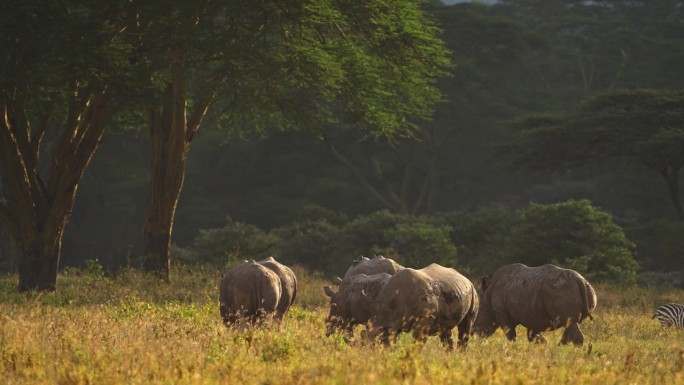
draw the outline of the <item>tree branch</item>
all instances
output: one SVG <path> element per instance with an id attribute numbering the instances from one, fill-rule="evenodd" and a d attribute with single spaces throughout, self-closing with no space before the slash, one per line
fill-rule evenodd
<path id="1" fill-rule="evenodd" d="M 386 199 L 372 186 L 359 169 L 355 166 L 345 157 L 341 154 L 327 137 L 326 135 L 323 135 L 323 140 L 329 150 L 336 160 L 337 160 L 349 169 L 354 175 L 358 181 L 366 190 L 371 196 L 378 200 L 381 204 L 389 209 L 395 209 L 396 207 Z"/>

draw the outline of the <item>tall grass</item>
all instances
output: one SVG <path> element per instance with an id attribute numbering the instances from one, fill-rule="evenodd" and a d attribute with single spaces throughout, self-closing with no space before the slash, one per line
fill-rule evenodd
<path id="1" fill-rule="evenodd" d="M 472 338 L 467 350 L 447 353 L 434 337 L 421 346 L 408 335 L 402 335 L 396 344 L 388 348 L 374 345 L 346 345 L 340 336 L 324 337 L 324 319 L 327 313 L 327 299 L 322 290 L 325 280 L 302 269 L 296 269 L 300 284 L 297 302 L 283 322 L 256 329 L 223 327 L 218 312 L 218 285 L 221 275 L 217 269 L 184 267 L 173 270 L 171 284 L 153 282 L 135 271 L 127 271 L 113 278 L 86 275 L 59 277 L 57 293 L 39 294 L 15 294 L 16 276 L 0 277 L 0 384 L 461 384 L 684 384 L 684 330 L 663 328 L 650 317 L 654 307 L 664 300 L 684 301 L 684 292 L 675 290 L 663 292 L 652 289 L 617 289 L 598 287 L 599 302 L 594 321 L 582 323 L 586 341 L 584 347 L 558 346 L 562 331 L 544 333 L 549 344 L 535 346 L 523 339 L 509 343 L 500 331 L 488 339 Z"/>

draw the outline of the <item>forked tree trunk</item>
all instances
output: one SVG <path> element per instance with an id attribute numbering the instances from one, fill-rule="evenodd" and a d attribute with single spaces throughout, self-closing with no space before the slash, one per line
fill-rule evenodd
<path id="1" fill-rule="evenodd" d="M 62 136 L 56 141 L 50 158 L 45 180 L 41 177 L 38 168 L 42 140 L 48 121 L 48 112 L 32 121 L 24 114 L 25 104 L 20 95 L 1 101 L 0 108 L 4 119 L 0 119 L 0 165 L 4 180 L 3 190 L 6 200 L 0 203 L 0 219 L 7 230 L 18 242 L 19 291 L 50 291 L 56 289 L 57 270 L 60 258 L 62 237 L 74 204 L 78 185 L 98 146 L 104 131 L 104 122 L 106 118 L 106 85 L 95 84 L 82 88 L 74 83 L 72 98 L 69 102 L 66 119 L 62 124 Z"/>
<path id="2" fill-rule="evenodd" d="M 168 281 L 171 261 L 170 251 L 175 214 L 183 184 L 187 154 L 193 137 L 208 109 L 209 101 L 198 101 L 192 114 L 187 118 L 186 79 L 181 55 L 176 53 L 172 60 L 172 77 L 160 105 L 148 107 L 149 117 L 150 139 L 152 150 L 151 181 L 148 198 L 144 230 L 143 268 L 146 272 L 151 273 L 164 281 Z"/>

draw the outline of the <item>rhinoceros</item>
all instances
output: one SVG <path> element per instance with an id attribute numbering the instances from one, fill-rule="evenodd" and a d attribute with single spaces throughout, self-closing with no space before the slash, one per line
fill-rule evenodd
<path id="1" fill-rule="evenodd" d="M 330 298 L 330 311 L 326 321 L 327 328 L 326 337 L 339 330 L 345 330 L 349 336 L 353 336 L 353 329 L 355 325 L 366 324 L 371 316 L 371 305 L 364 296 L 374 299 L 379 293 L 382 288 L 390 279 L 391 275 L 385 272 L 371 275 L 361 274 L 353 275 L 341 281 L 339 290 L 336 292 L 329 286 L 324 286 L 324 291 Z"/>
<path id="2" fill-rule="evenodd" d="M 297 291 L 297 279 L 295 273 L 288 267 L 276 261 L 273 257 L 270 257 L 257 263 L 268 268 L 277 274 L 279 278 L 281 287 L 281 296 L 277 306 L 276 317 L 277 319 L 282 320 L 282 319 L 296 299 Z"/>
<path id="3" fill-rule="evenodd" d="M 370 275 L 380 273 L 386 273 L 393 275 L 399 270 L 404 267 L 393 260 L 379 255 L 377 255 L 370 259 L 362 256 L 353 262 L 352 266 L 349 267 L 343 278 L 343 280 L 356 274 L 363 274 Z"/>
<path id="4" fill-rule="evenodd" d="M 502 267 L 495 272 L 490 279 L 482 279 L 482 301 L 475 325 L 475 333 L 485 336 L 492 335 L 500 326 L 509 340 L 515 340 L 516 336 L 515 326 L 521 325 L 527 328 L 527 337 L 530 342 L 546 342 L 541 332 L 565 327 L 560 343 L 565 344 L 571 342 L 576 345 L 582 345 L 584 340 L 579 324 L 586 318 L 591 318 L 591 313 L 595 309 L 597 301 L 596 293 L 590 283 L 576 271 L 549 264 L 537 267 L 529 267 L 523 264 L 517 263 Z"/>
<path id="5" fill-rule="evenodd" d="M 245 261 L 231 270 L 223 276 L 220 287 L 220 314 L 225 324 L 231 324 L 242 320 L 253 323 L 266 319 L 275 315 L 278 303 L 281 297 L 281 284 L 278 274 L 252 260 Z"/>
<path id="6" fill-rule="evenodd" d="M 422 269 L 404 268 L 391 277 L 374 300 L 368 299 L 373 304 L 373 311 L 367 336 L 372 340 L 380 334 L 384 343 L 388 344 L 390 335 L 397 335 L 402 332 L 412 331 L 415 339 L 423 342 L 429 335 L 439 335 L 442 342 L 448 345 L 449 349 L 453 348 L 452 329 L 458 325 L 458 345 L 465 348 L 469 338 L 473 324 L 478 312 L 479 304 L 478 295 L 471 281 L 453 269 L 444 267 L 434 263 Z"/>

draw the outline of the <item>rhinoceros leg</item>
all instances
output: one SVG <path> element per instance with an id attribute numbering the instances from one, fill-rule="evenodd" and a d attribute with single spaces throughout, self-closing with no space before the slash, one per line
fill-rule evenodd
<path id="1" fill-rule="evenodd" d="M 349 338 L 353 338 L 354 334 L 354 327 L 355 325 L 353 323 L 349 322 L 345 327 L 345 329 L 346 333 Z"/>
<path id="2" fill-rule="evenodd" d="M 581 346 L 584 341 L 584 337 L 578 323 L 573 323 L 565 329 L 561 339 L 561 344 L 565 345 L 571 342 L 577 346 Z"/>
<path id="3" fill-rule="evenodd" d="M 390 344 L 390 338 L 391 334 L 394 334 L 394 337 L 395 343 L 398 333 L 390 333 L 389 329 L 385 328 L 383 328 L 380 339 L 381 339 L 381 341 L 385 346 L 389 346 Z"/>
<path id="4" fill-rule="evenodd" d="M 447 329 L 443 330 L 442 330 L 439 337 L 442 344 L 446 345 L 449 351 L 453 350 L 453 341 L 452 334 L 451 330 Z M 460 332 L 459 335 L 459 347 L 461 343 L 460 338 Z"/>
<path id="5" fill-rule="evenodd" d="M 505 334 L 508 340 L 512 341 L 516 341 L 517 336 L 515 328 L 515 326 L 511 327 L 508 327 L 508 329 L 506 332 L 506 328 L 504 328 Z"/>
<path id="6" fill-rule="evenodd" d="M 472 331 L 472 327 L 473 323 L 472 319 L 465 319 L 460 323 L 458 325 L 458 341 L 457 346 L 461 348 L 466 348 Z"/>
<path id="7" fill-rule="evenodd" d="M 497 322 L 500 326 L 504 332 L 508 340 L 512 341 L 516 341 L 516 332 L 515 327 L 516 329 L 517 324 L 510 316 L 507 311 L 495 311 L 495 318 Z"/>

